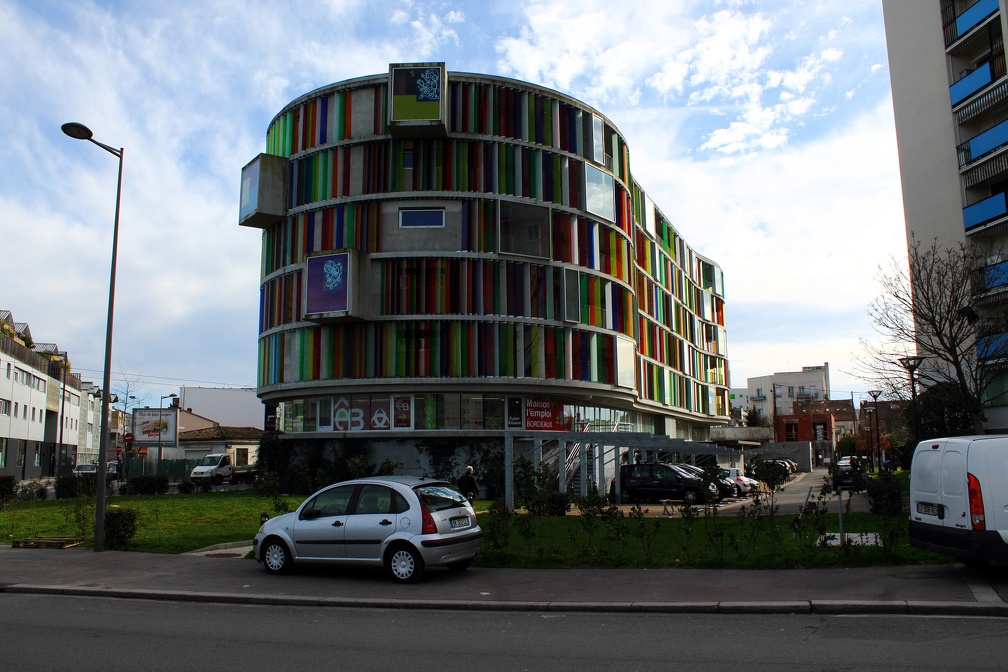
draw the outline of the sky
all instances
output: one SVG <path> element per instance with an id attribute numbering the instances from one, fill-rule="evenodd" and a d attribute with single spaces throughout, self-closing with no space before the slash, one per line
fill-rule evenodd
<path id="1" fill-rule="evenodd" d="M 0 307 L 28 325 L 35 342 L 56 343 L 85 381 L 102 381 L 118 159 L 95 145 L 63 135 L 60 125 L 73 120 L 89 126 L 98 141 L 124 152 L 114 320 L 112 391 L 129 388 L 147 406 L 182 386 L 255 386 L 261 231 L 238 226 L 240 170 L 265 147 L 266 126 L 285 105 L 309 91 L 345 79 L 387 72 L 389 63 L 443 61 L 450 71 L 506 76 L 550 87 L 590 104 L 607 117 L 627 139 L 633 176 L 692 248 L 724 269 L 731 387 L 744 389 L 747 378 L 830 363 L 832 398 L 863 398 L 868 385 L 856 375 L 861 339 L 877 339 L 865 308 L 879 292 L 879 271 L 905 255 L 905 235 L 881 0 L 636 0 L 624 4 L 591 0 L 369 1 L 145 0 L 109 1 L 0 0 L 0 192 Z"/>

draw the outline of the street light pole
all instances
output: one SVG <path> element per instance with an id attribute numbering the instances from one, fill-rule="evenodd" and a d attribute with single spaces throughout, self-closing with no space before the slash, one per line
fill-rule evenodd
<path id="1" fill-rule="evenodd" d="M 867 434 L 868 444 L 868 456 L 869 468 L 871 465 L 873 456 L 875 451 L 875 447 L 873 442 L 872 427 L 872 419 L 875 413 L 875 409 L 868 407 L 864 411 L 868 418 Z"/>
<path id="2" fill-rule="evenodd" d="M 880 439 L 879 426 L 880 418 L 878 406 L 878 399 L 882 392 L 881 390 L 874 389 L 867 392 L 873 398 L 874 402 L 875 431 L 876 435 L 876 449 L 878 453 L 878 471 L 881 472 L 883 460 L 883 451 Z"/>
<path id="3" fill-rule="evenodd" d="M 61 130 L 71 138 L 88 141 L 102 148 L 117 157 L 119 161 L 109 283 L 103 383 L 101 394 L 101 416 L 99 444 L 100 465 L 97 471 L 96 504 L 94 526 L 94 552 L 103 552 L 106 474 L 107 470 L 105 465 L 109 436 L 109 410 L 113 322 L 118 240 L 124 149 L 116 149 L 93 139 L 91 130 L 83 124 L 76 122 L 68 122 L 61 125 Z"/>
<path id="4" fill-rule="evenodd" d="M 172 394 L 161 396 L 159 401 L 158 432 L 158 448 L 156 469 L 156 473 L 159 477 L 161 473 L 162 451 L 162 439 L 163 427 L 162 422 L 163 400 L 170 398 L 177 398 L 178 394 L 172 393 Z"/>
<path id="5" fill-rule="evenodd" d="M 920 356 L 908 356 L 898 359 L 899 363 L 908 371 L 910 377 L 912 401 L 912 408 L 914 427 L 914 443 L 915 447 L 919 443 L 918 416 L 917 409 L 915 372 L 921 365 L 926 357 Z"/>

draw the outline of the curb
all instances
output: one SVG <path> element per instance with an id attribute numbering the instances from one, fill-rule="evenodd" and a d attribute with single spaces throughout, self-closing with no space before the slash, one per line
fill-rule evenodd
<path id="1" fill-rule="evenodd" d="M 124 589 L 27 584 L 0 585 L 0 593 L 72 596 L 229 604 L 355 608 L 451 610 L 458 611 L 507 611 L 609 613 L 712 614 L 773 614 L 964 616 L 1008 618 L 1008 603 L 973 603 L 942 601 L 850 601 L 837 600 L 682 602 L 532 602 L 488 600 L 484 601 L 420 599 L 325 598 L 287 595 L 216 593 L 205 593 L 164 590 Z"/>

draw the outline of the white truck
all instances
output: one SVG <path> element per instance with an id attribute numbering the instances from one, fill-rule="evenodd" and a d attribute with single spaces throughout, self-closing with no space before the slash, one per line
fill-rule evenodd
<path id="1" fill-rule="evenodd" d="M 232 484 L 241 483 L 252 483 L 255 479 L 257 467 L 253 464 L 247 465 L 236 465 L 231 453 L 211 453 L 204 456 L 192 470 L 190 476 L 190 480 L 197 484 L 208 482 L 214 485 L 221 485 L 225 480 Z"/>

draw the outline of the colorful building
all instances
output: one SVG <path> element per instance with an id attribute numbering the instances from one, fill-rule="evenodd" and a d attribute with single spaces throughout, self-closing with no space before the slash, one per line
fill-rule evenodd
<path id="1" fill-rule="evenodd" d="M 387 73 L 335 83 L 299 97 L 278 113 L 267 129 L 265 150 L 242 170 L 240 224 L 262 230 L 258 397 L 276 409 L 275 426 L 287 437 L 397 439 L 428 437 L 499 439 L 508 431 L 634 431 L 705 441 L 712 426 L 727 425 L 729 412 L 723 273 L 718 266 L 691 248 L 632 176 L 629 147 L 615 125 L 598 111 L 557 91 L 502 77 L 447 72 L 443 63 L 393 64 Z"/>

